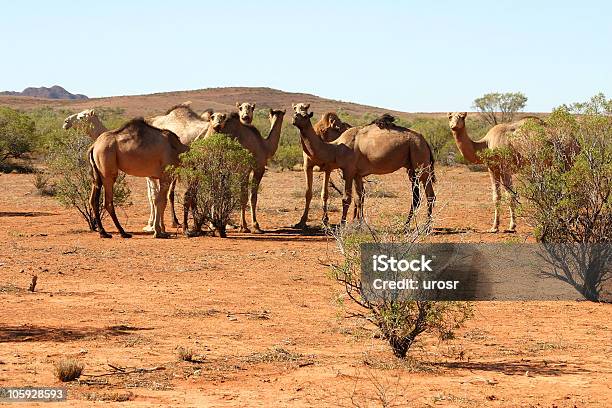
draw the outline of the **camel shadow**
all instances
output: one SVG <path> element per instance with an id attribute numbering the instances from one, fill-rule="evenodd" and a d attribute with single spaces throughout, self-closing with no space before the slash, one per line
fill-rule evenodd
<path id="1" fill-rule="evenodd" d="M 521 361 L 499 362 L 436 362 L 430 363 L 434 366 L 452 369 L 464 369 L 472 371 L 481 371 L 496 372 L 508 375 L 524 375 L 557 376 L 571 374 L 580 374 L 591 373 L 592 371 L 565 362 L 557 361 L 531 361 L 527 359 L 522 359 Z"/>
<path id="2" fill-rule="evenodd" d="M 47 212 L 34 212 L 36 211 L 30 212 L 8 212 L 0 211 L 0 217 L 33 217 L 46 216 L 50 216 L 55 215 L 55 214 Z"/>
<path id="3" fill-rule="evenodd" d="M 155 329 L 151 327 L 138 327 L 123 325 L 111 326 L 100 328 L 81 328 L 59 327 L 51 327 L 28 325 L 23 326 L 0 326 L 0 343 L 23 342 L 48 341 L 59 342 L 81 340 L 81 339 L 94 338 L 100 336 L 119 336 L 128 335 L 135 331 L 148 330 Z"/>
<path id="4" fill-rule="evenodd" d="M 305 229 L 300 229 L 289 227 L 279 227 L 281 228 L 268 229 L 264 230 L 262 234 L 255 234 L 241 233 L 240 235 L 228 234 L 228 238 L 232 239 L 247 240 L 276 241 L 291 241 L 314 242 L 325 241 L 330 239 L 323 228 L 317 227 L 309 227 Z"/>
<path id="5" fill-rule="evenodd" d="M 440 227 L 434 227 L 433 229 L 432 227 L 431 235 L 448 235 L 463 234 L 468 233 L 475 232 L 475 230 L 471 228 L 462 228 Z"/>

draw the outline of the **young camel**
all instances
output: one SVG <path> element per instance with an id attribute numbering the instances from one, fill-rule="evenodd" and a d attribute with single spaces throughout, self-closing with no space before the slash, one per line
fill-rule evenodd
<path id="1" fill-rule="evenodd" d="M 472 163 L 479 164 L 483 163 L 478 153 L 486 149 L 492 149 L 510 146 L 509 136 L 513 134 L 519 127 L 525 123 L 526 118 L 513 123 L 507 124 L 500 124 L 493 126 L 481 140 L 475 141 L 469 138 L 465 124 L 466 112 L 448 113 L 449 125 L 457 146 L 464 158 Z M 516 229 L 515 210 L 516 199 L 512 187 L 512 178 L 511 169 L 515 166 L 492 166 L 488 168 L 493 190 L 493 199 L 495 207 L 493 225 L 489 232 L 495 233 L 499 231 L 500 216 L 499 211 L 501 199 L 500 190 L 502 185 L 509 199 L 510 222 L 508 231 L 513 233 Z"/>
<path id="2" fill-rule="evenodd" d="M 267 162 L 275 153 L 278 147 L 281 133 L 282 124 L 285 112 L 284 110 L 274 110 L 270 109 L 269 116 L 271 127 L 268 137 L 265 140 L 254 126 L 242 122 L 238 113 L 235 112 L 228 115 L 221 113 L 214 113 L 211 118 L 211 126 L 207 136 L 215 132 L 228 134 L 236 138 L 240 144 L 252 154 L 255 160 L 255 166 L 253 170 L 250 198 L 251 218 L 254 233 L 262 233 L 256 217 L 256 213 L 259 185 L 266 169 Z M 240 231 L 245 232 L 251 232 L 246 221 L 246 209 L 248 198 L 248 191 L 245 187 L 243 190 L 241 204 L 241 224 Z"/>
<path id="3" fill-rule="evenodd" d="M 411 130 L 397 126 L 388 121 L 382 120 L 367 126 L 348 129 L 337 139 L 329 144 L 317 136 L 311 123 L 312 112 L 306 115 L 294 106 L 293 124 L 300 130 L 302 142 L 309 155 L 326 164 L 326 169 L 341 169 L 345 182 L 341 223 L 345 223 L 352 196 L 352 185 L 354 180 L 357 194 L 355 218 L 363 219 L 363 202 L 364 196 L 363 177 L 372 174 L 386 174 L 394 172 L 403 167 L 407 169 L 412 184 L 413 198 L 406 225 L 410 223 L 416 209 L 420 204 L 420 196 L 419 181 L 424 185 L 427 199 L 429 224 L 435 199 L 433 185 L 435 181 L 433 156 L 430 148 L 423 136 Z"/>
<path id="4" fill-rule="evenodd" d="M 88 152 L 93 177 L 90 203 L 94 211 L 100 237 L 105 238 L 112 238 L 105 230 L 100 219 L 99 197 L 102 185 L 104 189 L 104 205 L 119 232 L 123 238 L 131 238 L 130 234 L 126 233 L 120 224 L 115 212 L 113 202 L 113 186 L 120 170 L 129 175 L 152 178 L 159 180 L 159 188 L 154 201 L 154 238 L 164 238 L 168 236 L 162 229 L 162 223 L 171 176 L 167 174 L 165 170 L 167 165 L 177 165 L 179 161 L 179 154 L 187 151 L 188 147 L 181 143 L 177 136 L 170 131 L 157 129 L 148 124 L 140 117 L 127 123 L 120 128 L 112 131 L 105 132 L 98 137 Z"/>
<path id="5" fill-rule="evenodd" d="M 317 166 L 324 171 L 324 179 L 321 191 L 321 197 L 323 212 L 322 221 L 324 225 L 327 225 L 329 220 L 328 214 L 329 182 L 332 169 L 326 167 L 326 163 L 308 153 L 303 140 L 301 139 L 303 154 L 303 167 L 306 181 L 305 200 L 304 210 L 300 220 L 293 228 L 306 229 L 307 225 L 309 210 L 312 198 L 313 170 L 314 166 Z M 325 142 L 331 142 L 337 139 L 345 131 L 353 126 L 340 120 L 338 116 L 333 112 L 326 112 L 314 126 L 314 130 L 317 136 Z M 294 111 L 307 114 L 311 104 L 298 103 L 293 106 Z"/>
<path id="6" fill-rule="evenodd" d="M 83 129 L 94 142 L 99 135 L 109 130 L 102 123 L 94 109 L 87 109 L 75 114 L 68 116 L 64 121 L 62 128 L 66 130 L 73 128 Z"/>
<path id="7" fill-rule="evenodd" d="M 169 130 L 178 136 L 182 144 L 189 146 L 192 142 L 205 135 L 209 129 L 211 110 L 207 110 L 200 116 L 192 110 L 190 106 L 191 102 L 185 102 L 171 107 L 165 114 L 146 119 L 147 123 L 156 128 L 161 129 Z M 147 179 L 147 190 L 151 210 L 149 219 L 147 225 L 142 229 L 145 231 L 154 231 L 154 215 L 153 208 L 156 191 L 156 184 L 155 180 Z M 175 208 L 175 193 L 176 179 L 173 179 L 169 188 L 169 196 L 170 208 L 172 219 L 172 226 L 175 228 L 181 225 L 176 215 Z"/>

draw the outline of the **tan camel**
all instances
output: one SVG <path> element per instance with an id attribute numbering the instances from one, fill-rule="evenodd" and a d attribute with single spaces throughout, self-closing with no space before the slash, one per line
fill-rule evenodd
<path id="1" fill-rule="evenodd" d="M 236 102 L 236 107 L 238 108 L 238 112 L 240 119 L 243 124 L 251 124 L 254 116 L 254 111 L 256 104 L 247 102 L 241 103 Z"/>
<path id="2" fill-rule="evenodd" d="M 212 110 L 207 110 L 200 116 L 192 110 L 190 106 L 192 102 L 188 101 L 174 106 L 167 110 L 165 114 L 146 119 L 147 123 L 156 128 L 168 130 L 172 132 L 178 136 L 182 144 L 189 146 L 194 141 L 203 136 L 207 133 L 209 126 L 209 121 Z M 151 210 L 149 219 L 147 225 L 142 229 L 145 231 L 153 231 L 154 214 L 153 209 L 156 184 L 155 180 L 147 179 L 147 190 Z M 169 197 L 170 209 L 172 220 L 172 226 L 176 228 L 181 225 L 176 215 L 175 208 L 175 195 L 176 179 L 173 179 L 169 188 Z"/>
<path id="3" fill-rule="evenodd" d="M 328 143 L 318 137 L 311 123 L 312 112 L 307 115 L 294 104 L 293 124 L 300 130 L 303 146 L 309 155 L 324 163 L 327 169 L 341 168 L 345 182 L 341 223 L 345 222 L 352 195 L 352 185 L 354 180 L 357 194 L 355 217 L 363 220 L 363 202 L 364 196 L 363 177 L 372 174 L 386 174 L 394 172 L 403 167 L 407 169 L 412 184 L 413 198 L 406 225 L 410 223 L 416 209 L 420 204 L 420 196 L 419 181 L 424 185 L 427 198 L 429 223 L 435 199 L 433 185 L 435 181 L 433 156 L 430 148 L 423 136 L 409 129 L 394 125 L 389 115 L 366 126 L 351 128 L 346 131 L 335 141 Z"/>
<path id="4" fill-rule="evenodd" d="M 300 220 L 294 227 L 302 229 L 306 228 L 308 219 L 310 205 L 312 198 L 313 172 L 314 166 L 318 166 L 324 173 L 324 179 L 321 191 L 321 197 L 323 213 L 322 220 L 323 224 L 327 225 L 329 220 L 328 213 L 329 183 L 332 169 L 327 169 L 324 163 L 316 158 L 308 154 L 302 139 L 301 139 L 303 154 L 303 167 L 306 183 L 304 210 Z M 317 136 L 326 142 L 331 142 L 335 140 L 345 131 L 352 127 L 352 126 L 340 120 L 338 116 L 333 112 L 326 112 L 314 126 L 314 130 Z M 298 103 L 293 106 L 295 112 L 307 114 L 311 104 Z"/>
<path id="5" fill-rule="evenodd" d="M 282 124 L 285 112 L 284 110 L 274 110 L 270 109 L 269 116 L 271 127 L 267 139 L 263 138 L 258 130 L 253 126 L 242 122 L 238 113 L 235 112 L 228 115 L 224 113 L 214 113 L 211 118 L 211 126 L 207 136 L 215 132 L 229 134 L 236 138 L 240 144 L 252 154 L 255 160 L 255 164 L 252 174 L 252 179 L 250 197 L 251 219 L 254 233 L 262 233 L 256 217 L 256 213 L 259 185 L 266 169 L 267 162 L 275 153 L 278 147 L 281 133 Z M 248 198 L 248 190 L 243 189 L 241 204 L 241 226 L 240 230 L 244 232 L 251 232 L 246 221 L 246 209 Z"/>
<path id="6" fill-rule="evenodd" d="M 65 119 L 62 128 L 66 130 L 73 128 L 81 129 L 85 131 L 92 140 L 96 140 L 98 136 L 108 130 L 102 123 L 94 109 L 87 109 L 69 116 Z"/>
<path id="7" fill-rule="evenodd" d="M 157 129 L 146 123 L 144 119 L 138 118 L 130 121 L 120 128 L 112 131 L 105 132 L 98 137 L 88 152 L 93 176 L 90 204 L 93 208 L 100 237 L 105 238 L 112 237 L 105 231 L 100 218 L 99 199 L 102 185 L 104 189 L 104 205 L 119 232 L 123 238 L 131 237 L 121 226 L 115 212 L 113 202 L 113 186 L 120 170 L 129 175 L 152 178 L 159 181 L 159 189 L 155 197 L 154 206 L 155 217 L 154 224 L 154 237 L 159 238 L 168 237 L 162 227 L 162 223 L 171 176 L 164 171 L 168 165 L 179 165 L 179 154 L 187 151 L 188 147 L 181 143 L 178 137 L 170 131 Z"/>
<path id="8" fill-rule="evenodd" d="M 499 124 L 492 127 L 482 139 L 475 141 L 469 138 L 465 124 L 466 112 L 448 113 L 449 125 L 458 148 L 465 159 L 476 164 L 483 164 L 478 152 L 490 149 L 508 147 L 513 148 L 510 140 L 515 131 L 519 129 L 527 120 L 532 118 L 525 118 L 512 123 Z M 501 201 L 500 190 L 502 186 L 509 197 L 510 223 L 508 231 L 513 232 L 516 230 L 515 210 L 516 200 L 515 194 L 512 188 L 512 169 L 516 167 L 513 165 L 504 166 L 503 164 L 499 166 L 487 166 L 491 180 L 493 192 L 493 199 L 495 206 L 493 225 L 489 232 L 495 233 L 499 231 L 500 214 L 499 211 Z"/>

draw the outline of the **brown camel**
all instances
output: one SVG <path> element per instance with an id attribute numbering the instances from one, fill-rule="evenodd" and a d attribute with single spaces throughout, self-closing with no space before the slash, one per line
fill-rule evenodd
<path id="1" fill-rule="evenodd" d="M 483 162 L 479 154 L 486 149 L 491 149 L 507 147 L 513 148 L 510 140 L 515 131 L 519 129 L 527 120 L 532 118 L 525 118 L 515 122 L 500 124 L 493 126 L 481 140 L 475 141 L 469 138 L 465 124 L 466 112 L 448 113 L 449 125 L 458 148 L 465 159 L 476 164 L 482 164 Z M 504 166 L 503 164 L 498 166 L 489 165 L 488 169 L 491 180 L 493 192 L 493 199 L 495 206 L 493 225 L 489 232 L 495 233 L 499 231 L 499 226 L 500 216 L 499 211 L 501 199 L 500 190 L 502 186 L 509 197 L 509 203 L 510 217 L 509 232 L 514 232 L 516 229 L 515 210 L 516 200 L 515 194 L 512 188 L 512 169 L 516 167 L 513 165 Z"/>
<path id="2" fill-rule="evenodd" d="M 92 140 L 96 140 L 98 136 L 108 130 L 102 123 L 94 109 L 88 109 L 69 116 L 65 119 L 62 127 L 65 131 L 71 128 L 76 128 L 84 130 Z"/>
<path id="3" fill-rule="evenodd" d="M 154 222 L 154 237 L 159 238 L 168 237 L 162 228 L 162 223 L 171 176 L 164 171 L 168 165 L 179 165 L 179 154 L 187 151 L 188 147 L 181 143 L 178 137 L 170 131 L 157 129 L 146 123 L 144 119 L 138 118 L 130 121 L 120 128 L 112 131 L 105 132 L 98 137 L 89 151 L 89 158 L 93 176 L 92 189 L 90 197 L 90 202 L 94 212 L 100 237 L 105 238 L 112 237 L 104 229 L 100 217 L 99 198 L 102 185 L 104 189 L 104 205 L 122 237 L 127 238 L 132 236 L 125 232 L 118 220 L 113 206 L 113 186 L 120 170 L 129 175 L 152 178 L 159 181 L 159 188 L 155 197 L 154 206 L 155 217 Z"/>
<path id="4" fill-rule="evenodd" d="M 254 114 L 254 111 L 256 104 L 247 102 L 241 103 L 236 102 L 236 107 L 238 108 L 238 112 L 240 119 L 241 123 L 250 125 L 252 122 Z"/>
<path id="5" fill-rule="evenodd" d="M 329 220 L 328 213 L 329 183 L 332 169 L 326 168 L 325 163 L 310 155 L 304 144 L 304 142 L 301 138 L 303 153 L 303 167 L 306 181 L 305 200 L 304 210 L 300 220 L 293 228 L 306 229 L 310 205 L 312 198 L 313 170 L 314 166 L 317 166 L 324 171 L 324 178 L 321 195 L 323 213 L 322 220 L 323 224 L 327 225 Z M 331 142 L 335 140 L 345 131 L 353 126 L 344 122 L 333 112 L 326 112 L 314 126 L 314 130 L 317 136 L 326 142 Z M 307 114 L 311 104 L 298 103 L 293 106 L 295 112 Z"/>
<path id="6" fill-rule="evenodd" d="M 145 121 L 155 128 L 169 130 L 178 136 L 182 144 L 189 146 L 194 141 L 203 136 L 207 133 L 209 126 L 209 118 L 213 111 L 207 110 L 200 116 L 192 110 L 190 106 L 191 102 L 188 101 L 174 106 L 167 110 L 165 114 L 149 118 Z M 154 216 L 153 209 L 156 184 L 155 180 L 147 179 L 147 190 L 151 210 L 149 220 L 143 231 L 153 231 Z M 170 209 L 172 220 L 172 226 L 176 228 L 181 225 L 176 215 L 175 208 L 175 193 L 176 179 L 173 179 L 169 188 L 169 197 Z"/>
<path id="7" fill-rule="evenodd" d="M 252 180 L 250 196 L 251 219 L 254 233 L 262 233 L 256 217 L 256 213 L 259 185 L 266 169 L 267 162 L 275 153 L 278 147 L 281 133 L 282 124 L 285 112 L 284 110 L 274 110 L 270 109 L 269 116 L 271 127 L 267 138 L 263 138 L 258 130 L 253 125 L 245 124 L 240 120 L 239 114 L 235 112 L 228 115 L 224 113 L 214 113 L 211 118 L 211 126 L 207 136 L 215 132 L 220 133 L 228 134 L 237 139 L 239 143 L 253 155 L 255 162 L 255 166 L 252 172 Z M 245 187 L 243 190 L 241 204 L 241 225 L 240 230 L 243 232 L 251 232 L 246 221 L 246 208 L 249 197 L 248 191 Z"/>
<path id="8" fill-rule="evenodd" d="M 424 186 L 428 203 L 428 226 L 430 221 L 435 198 L 433 187 L 435 181 L 433 156 L 430 148 L 423 136 L 409 129 L 394 125 L 388 116 L 367 126 L 351 128 L 346 131 L 335 141 L 328 143 L 318 137 L 311 123 L 312 113 L 306 114 L 294 105 L 293 124 L 299 129 L 304 147 L 309 155 L 325 164 L 326 169 L 341 169 L 345 182 L 341 223 L 345 222 L 352 195 L 352 185 L 354 180 L 357 194 L 355 217 L 363 220 L 363 202 L 364 196 L 363 177 L 372 174 L 386 174 L 394 172 L 403 167 L 407 169 L 412 184 L 413 196 L 412 204 L 406 223 L 408 225 L 420 203 L 419 180 Z"/>

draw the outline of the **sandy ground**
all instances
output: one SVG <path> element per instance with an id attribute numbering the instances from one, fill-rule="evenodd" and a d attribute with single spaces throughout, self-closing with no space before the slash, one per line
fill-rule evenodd
<path id="1" fill-rule="evenodd" d="M 443 343 L 425 334 L 405 362 L 396 360 L 372 326 L 345 317 L 336 300 L 342 288 L 328 277 L 328 268 L 322 264 L 338 258 L 333 241 L 321 235 L 301 235 L 287 228 L 300 218 L 303 184 L 301 172 L 269 172 L 262 182 L 259 218 L 266 235 L 248 235 L 230 232 L 228 239 L 207 237 L 157 240 L 140 233 L 130 240 L 102 240 L 84 229 L 84 224 L 74 212 L 61 207 L 53 199 L 33 194 L 32 175 L 0 175 L 0 386 L 62 385 L 53 375 L 54 362 L 71 357 L 86 365 L 81 381 L 67 384 L 69 400 L 56 406 L 107 405 L 177 407 L 231 406 L 258 407 L 282 406 L 539 407 L 612 407 L 612 305 L 583 302 L 477 302 L 474 318 L 449 341 Z M 488 234 L 492 213 L 488 175 L 463 168 L 439 168 L 437 226 L 448 228 L 451 234 L 435 236 L 434 240 L 476 242 L 529 240 L 529 228 L 520 220 L 518 234 Z M 383 220 L 407 211 L 408 197 L 406 176 L 400 173 L 380 178 L 379 190 L 396 197 L 370 199 L 367 203 L 369 218 Z M 148 216 L 143 180 L 131 180 L 134 205 L 119 215 L 127 231 L 140 231 Z M 179 361 L 177 347 L 192 348 L 196 362 Z M 332 197 L 332 222 L 338 220 L 339 197 Z M 32 274 L 39 276 L 36 293 L 26 291 Z M 311 212 L 312 224 L 317 225 L 321 206 L 316 204 Z M 109 365 L 126 369 L 121 374 Z"/>

